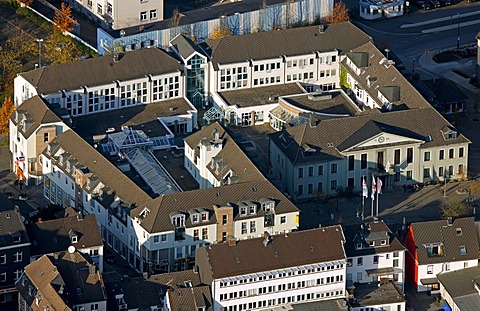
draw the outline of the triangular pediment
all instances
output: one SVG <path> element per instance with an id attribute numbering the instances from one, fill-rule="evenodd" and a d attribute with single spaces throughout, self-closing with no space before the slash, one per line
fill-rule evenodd
<path id="1" fill-rule="evenodd" d="M 424 140 L 417 138 L 384 132 L 382 132 L 373 136 L 347 148 L 342 151 L 349 151 L 361 149 L 368 149 L 381 148 L 386 146 L 399 145 L 418 143 L 420 144 L 426 142 Z"/>

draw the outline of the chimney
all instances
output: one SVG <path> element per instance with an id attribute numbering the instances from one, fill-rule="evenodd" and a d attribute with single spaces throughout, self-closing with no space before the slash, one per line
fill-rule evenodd
<path id="1" fill-rule="evenodd" d="M 453 224 L 453 218 L 452 217 L 448 217 L 447 220 L 447 224 L 448 226 L 452 226 Z"/>
<path id="2" fill-rule="evenodd" d="M 320 33 L 323 33 L 325 30 L 325 25 L 319 25 L 318 28 Z"/>
<path id="3" fill-rule="evenodd" d="M 266 230 L 264 233 L 264 238 L 263 242 L 262 242 L 265 247 L 271 242 L 271 238 L 269 233 Z"/>
<path id="4" fill-rule="evenodd" d="M 92 265 L 89 265 L 89 275 L 93 275 L 96 274 L 96 267 L 93 263 Z"/>
<path id="5" fill-rule="evenodd" d="M 231 235 L 227 236 L 227 242 L 229 246 L 236 246 L 236 242 L 237 242 L 234 236 L 229 236 Z"/>
<path id="6" fill-rule="evenodd" d="M 145 281 L 149 281 L 148 280 L 149 277 L 148 272 L 143 272 L 143 274 L 142 274 Z"/>

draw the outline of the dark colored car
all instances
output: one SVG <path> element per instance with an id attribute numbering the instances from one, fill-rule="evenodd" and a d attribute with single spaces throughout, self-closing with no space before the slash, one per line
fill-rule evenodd
<path id="1" fill-rule="evenodd" d="M 441 5 L 439 1 L 437 0 L 429 0 L 430 4 L 432 8 L 437 8 L 441 7 Z"/>
<path id="2" fill-rule="evenodd" d="M 468 52 L 469 56 L 476 56 L 477 54 L 477 47 L 470 47 L 465 50 Z"/>
<path id="3" fill-rule="evenodd" d="M 427 10 L 431 9 L 431 8 L 430 4 L 426 1 L 424 1 L 420 0 L 416 2 L 416 6 L 421 9 L 423 10 Z"/>
<path id="4" fill-rule="evenodd" d="M 451 5 L 451 0 L 438 0 L 442 6 L 446 6 Z"/>

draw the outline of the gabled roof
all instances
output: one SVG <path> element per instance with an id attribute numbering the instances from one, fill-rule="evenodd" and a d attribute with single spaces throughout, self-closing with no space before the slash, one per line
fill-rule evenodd
<path id="1" fill-rule="evenodd" d="M 438 281 L 442 284 L 448 294 L 458 306 L 460 311 L 478 310 L 480 307 L 480 296 L 478 292 L 480 285 L 480 265 L 475 267 L 467 268 L 438 274 L 437 277 Z"/>
<path id="2" fill-rule="evenodd" d="M 357 68 L 365 68 L 369 66 L 369 57 L 368 53 L 364 52 L 353 52 L 349 53 L 346 53 L 347 57 L 350 58 Z"/>
<path id="3" fill-rule="evenodd" d="M 377 222 L 370 222 L 363 224 L 359 224 L 348 226 L 344 226 L 343 228 L 346 241 L 344 245 L 347 257 L 351 258 L 353 257 L 370 255 L 374 254 L 389 253 L 396 251 L 404 251 L 406 249 L 396 237 L 392 233 L 388 226 L 382 221 Z M 376 244 L 377 247 L 368 247 L 363 241 L 361 249 L 357 249 L 355 244 L 359 242 L 358 237 L 362 236 L 367 239 L 370 238 L 374 239 L 378 238 L 378 235 L 386 233 L 385 237 L 388 243 L 384 246 Z M 376 236 L 370 237 L 373 235 L 377 235 Z"/>
<path id="4" fill-rule="evenodd" d="M 32 241 L 32 245 L 31 249 L 32 255 L 40 255 L 57 252 L 65 251 L 72 245 L 79 249 L 94 247 L 103 246 L 103 242 L 97 224 L 95 215 L 88 214 L 83 217 L 75 214 L 61 219 L 50 220 L 37 223 L 33 223 L 27 226 L 28 231 Z M 77 237 L 77 243 L 72 243 L 70 231 L 73 231 Z"/>
<path id="5" fill-rule="evenodd" d="M 347 64 L 346 59 L 341 62 L 344 69 L 354 78 L 361 88 L 365 90 L 380 106 L 384 103 L 378 98 L 379 87 L 388 87 L 384 91 L 383 95 L 397 101 L 391 101 L 393 110 L 399 110 L 417 108 L 426 108 L 431 106 L 399 71 L 398 71 L 394 65 L 389 63 L 390 61 L 386 59 L 382 53 L 371 41 L 353 48 L 353 53 L 368 53 L 368 67 L 362 68 L 359 76 Z M 370 79 L 370 84 L 366 81 Z"/>
<path id="6" fill-rule="evenodd" d="M 236 241 L 235 245 L 232 246 L 228 243 L 214 244 L 207 247 L 203 247 L 197 250 L 196 256 L 208 257 L 208 262 L 214 279 L 237 276 L 273 270 L 334 261 L 345 260 L 345 254 L 343 246 L 344 242 L 344 238 L 342 229 L 340 225 L 332 226 L 294 232 L 284 235 L 271 236 L 270 241 L 266 246 L 264 243 L 265 238 L 256 238 Z"/>
<path id="7" fill-rule="evenodd" d="M 171 311 L 203 310 L 208 311 L 213 311 L 213 300 L 211 296 L 210 289 L 208 286 L 204 285 L 204 286 L 193 287 L 189 288 L 169 289 L 167 294 L 169 298 L 169 306 Z"/>
<path id="8" fill-rule="evenodd" d="M 189 38 L 183 34 L 180 34 L 174 38 L 170 43 L 173 48 L 176 49 L 183 59 L 185 59 L 189 58 L 192 54 L 196 52 L 202 55 L 204 55 L 203 51 Z"/>
<path id="9" fill-rule="evenodd" d="M 223 186 L 219 187 L 167 194 L 161 196 L 152 200 L 146 204 L 132 210 L 131 215 L 133 217 L 140 215 L 144 210 L 145 206 L 150 212 L 141 220 L 141 226 L 150 233 L 155 233 L 174 230 L 169 214 L 176 212 L 187 215 L 189 210 L 197 208 L 203 208 L 209 212 L 209 221 L 200 223 L 203 225 L 208 224 L 213 224 L 217 222 L 213 209 L 213 205 L 224 206 L 236 206 L 236 202 L 243 201 L 257 201 L 264 198 L 269 198 L 275 200 L 275 213 L 280 214 L 298 212 L 298 208 L 276 188 L 267 180 L 255 181 Z M 185 227 L 191 227 L 196 225 L 191 222 L 190 217 L 186 217 Z M 238 220 L 239 216 L 238 208 L 234 208 L 234 218 Z M 258 208 L 257 217 L 263 217 L 263 212 Z"/>
<path id="10" fill-rule="evenodd" d="M 221 170 L 217 171 L 212 167 L 211 163 L 207 163 L 207 168 L 218 180 L 222 180 L 230 171 L 233 172 L 233 176 L 239 177 L 239 182 L 247 182 L 260 180 L 264 180 L 265 178 L 259 170 L 245 154 L 232 138 L 218 122 L 215 122 L 190 135 L 184 139 L 185 143 L 191 148 L 195 150 L 198 145 L 202 143 L 209 143 L 213 138 L 213 132 L 218 131 L 219 138 L 222 140 L 222 150 L 217 154 L 215 158 L 222 166 Z"/>
<path id="11" fill-rule="evenodd" d="M 59 64 L 47 66 L 19 74 L 26 80 L 36 88 L 39 94 L 49 94 L 64 90 L 76 90 L 86 86 L 97 86 L 105 84 L 110 84 L 114 81 L 125 81 L 144 77 L 147 75 L 159 75 L 173 72 L 181 70 L 181 64 L 174 58 L 162 50 L 155 48 L 142 49 L 122 54 L 118 61 L 114 61 L 113 57 L 108 55 L 64 64 Z"/>
<path id="12" fill-rule="evenodd" d="M 243 35 L 226 37 L 219 39 L 206 41 L 211 49 L 211 60 L 216 68 L 220 64 L 226 64 L 244 62 L 249 59 L 258 60 L 278 58 L 282 56 L 293 56 L 319 52 L 325 52 L 337 50 L 341 53 L 345 53 L 371 40 L 370 37 L 350 22 L 341 23 L 324 26 L 324 31 L 318 26 L 314 26 L 294 28 L 269 32 L 261 32 Z"/>
<path id="13" fill-rule="evenodd" d="M 423 222 L 417 222 L 410 225 L 412 229 L 414 241 L 418 256 L 418 261 L 419 265 L 453 262 L 457 261 L 474 260 L 479 259 L 479 244 L 473 218 L 460 218 L 454 220 L 452 224 L 448 226 L 448 220 L 443 220 Z M 442 244 L 443 256 L 427 256 L 427 246 Z M 466 254 L 460 254 L 460 246 L 465 246 L 466 250 Z M 461 230 L 461 234 L 457 234 L 457 228 Z"/>
<path id="14" fill-rule="evenodd" d="M 40 96 L 34 96 L 21 104 L 12 115 L 10 119 L 14 125 L 18 125 L 22 119 L 25 119 L 25 125 L 19 126 L 18 129 L 23 135 L 26 138 L 30 137 L 41 125 L 62 122 L 62 119 L 53 111 L 57 111 L 61 115 L 68 115 L 68 111 L 59 108 L 54 105 L 49 108 Z"/>
<path id="15" fill-rule="evenodd" d="M 420 147 L 425 148 L 461 143 L 470 143 L 464 135 L 458 135 L 457 138 L 446 140 L 441 129 L 450 125 L 433 107 L 421 109 L 413 109 L 381 113 L 374 109 L 378 113 L 364 113 L 351 117 L 339 118 L 320 121 L 316 126 L 311 126 L 308 122 L 270 135 L 271 142 L 275 143 L 290 160 L 293 164 L 333 160 L 343 158 L 342 151 L 382 132 L 390 133 L 418 140 L 426 140 Z M 315 155 L 303 156 L 301 146 L 307 144 L 318 151 Z"/>
<path id="16" fill-rule="evenodd" d="M 152 198 L 110 162 L 94 148 L 86 142 L 72 130 L 67 130 L 56 137 L 49 145 L 55 146 L 49 156 L 46 149 L 43 154 L 51 158 L 60 148 L 65 152 L 70 153 L 70 160 L 74 159 L 85 166 L 90 172 L 94 173 L 97 178 L 97 182 L 100 182 L 109 188 L 110 192 L 116 194 L 126 205 L 138 206 Z M 67 175 L 71 174 L 65 171 Z M 55 163 L 59 166 L 61 164 Z"/>
<path id="17" fill-rule="evenodd" d="M 16 244 L 24 244 L 30 242 L 27 233 L 25 226 L 21 218 L 20 211 L 15 207 L 13 203 L 2 195 L 0 195 L 0 247 L 13 246 Z"/>
<path id="18" fill-rule="evenodd" d="M 459 87 L 455 83 L 448 79 L 444 78 L 437 78 L 435 79 L 423 80 L 419 82 L 424 85 L 426 93 L 433 100 L 433 104 L 444 104 L 460 102 L 464 101 L 468 98 Z"/>

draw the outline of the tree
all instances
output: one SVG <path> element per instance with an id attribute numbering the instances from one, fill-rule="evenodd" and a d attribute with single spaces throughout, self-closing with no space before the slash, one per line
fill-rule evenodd
<path id="1" fill-rule="evenodd" d="M 469 185 L 469 189 L 472 201 L 473 200 L 475 200 L 475 195 L 480 189 L 480 183 L 476 181 L 474 181 Z"/>
<path id="2" fill-rule="evenodd" d="M 9 120 L 11 116 L 15 109 L 14 105 L 10 97 L 6 97 L 4 101 L 0 111 L 0 135 L 7 135 L 8 137 L 9 129 Z"/>
<path id="3" fill-rule="evenodd" d="M 470 206 L 467 205 L 463 202 L 448 202 L 442 209 L 442 216 L 445 218 L 451 217 L 454 218 L 458 218 L 468 216 L 472 214 L 472 210 Z"/>
<path id="4" fill-rule="evenodd" d="M 54 64 L 65 63 L 75 61 L 79 59 L 81 55 L 81 52 L 76 45 L 72 38 L 63 35 L 60 31 L 53 30 L 46 39 L 44 44 L 45 52 L 45 57 L 50 63 Z"/>
<path id="5" fill-rule="evenodd" d="M 72 18 L 72 7 L 67 5 L 63 2 L 61 4 L 61 8 L 55 12 L 54 21 L 54 25 L 63 32 L 67 31 L 71 31 L 73 29 L 73 25 L 77 22 Z"/>
<path id="6" fill-rule="evenodd" d="M 181 13 L 177 7 L 173 10 L 170 20 L 170 26 L 171 28 L 178 27 L 180 24 L 180 20 L 182 16 Z"/>
<path id="7" fill-rule="evenodd" d="M 346 6 L 343 1 L 344 0 L 340 0 L 340 2 L 337 2 L 334 6 L 331 13 L 326 16 L 324 20 L 326 24 L 332 24 L 349 21 L 350 19 L 347 7 Z"/>
<path id="8" fill-rule="evenodd" d="M 18 0 L 20 3 L 26 6 L 30 6 L 33 2 L 33 0 Z"/>
<path id="9" fill-rule="evenodd" d="M 211 39 L 218 39 L 231 36 L 232 34 L 229 28 L 225 26 L 222 26 L 217 28 L 212 32 Z"/>

